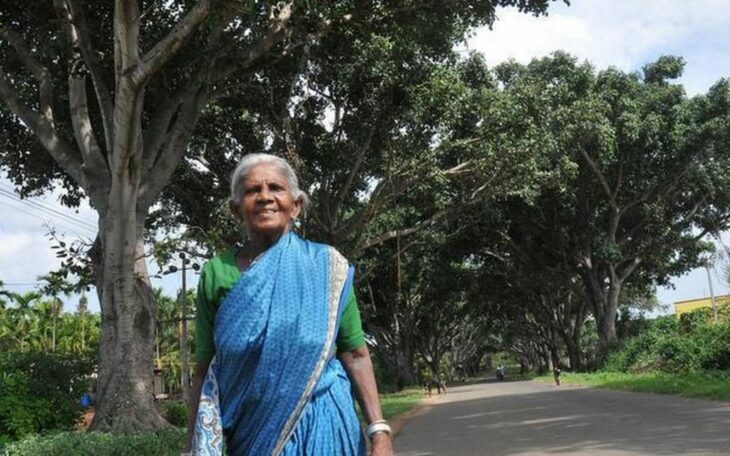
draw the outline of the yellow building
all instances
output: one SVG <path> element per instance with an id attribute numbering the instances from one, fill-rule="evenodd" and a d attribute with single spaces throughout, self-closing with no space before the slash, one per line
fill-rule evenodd
<path id="1" fill-rule="evenodd" d="M 688 300 L 678 301 L 674 303 L 676 317 L 678 318 L 683 314 L 699 308 L 712 308 L 712 302 L 710 297 L 703 297 L 705 298 L 700 298 Z M 716 303 L 718 307 L 725 305 L 730 303 L 730 295 L 715 296 Z"/>

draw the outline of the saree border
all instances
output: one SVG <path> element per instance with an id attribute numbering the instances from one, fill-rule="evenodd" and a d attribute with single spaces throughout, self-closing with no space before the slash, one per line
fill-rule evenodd
<path id="1" fill-rule="evenodd" d="M 198 411 L 195 418 L 191 454 L 197 456 L 215 456 L 222 454 L 223 436 L 220 408 L 219 388 L 215 372 L 216 357 L 214 356 L 211 361 L 201 389 L 201 395 L 199 400 Z"/>
<path id="2" fill-rule="evenodd" d="M 329 301 L 327 335 L 319 358 L 304 390 L 295 408 L 289 417 L 282 430 L 272 452 L 272 456 L 277 456 L 281 454 L 294 431 L 303 410 L 307 404 L 330 356 L 332 346 L 336 335 L 341 293 L 348 276 L 349 265 L 346 259 L 334 247 L 328 247 L 329 253 Z"/>

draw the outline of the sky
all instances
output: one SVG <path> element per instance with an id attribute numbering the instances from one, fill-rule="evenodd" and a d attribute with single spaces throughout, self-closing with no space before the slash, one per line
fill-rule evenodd
<path id="1" fill-rule="evenodd" d="M 660 56 L 669 54 L 682 56 L 688 62 L 681 80 L 690 96 L 703 93 L 718 79 L 730 76 L 730 10 L 728 0 L 611 0 L 573 0 L 570 6 L 559 3 L 552 3 L 548 17 L 536 17 L 519 13 L 513 9 L 500 9 L 492 31 L 485 27 L 474 31 L 462 49 L 481 52 L 491 66 L 512 58 L 523 64 L 557 50 L 564 50 L 583 60 L 588 60 L 600 69 L 613 66 L 626 71 L 637 71 Z M 54 227 L 69 240 L 81 237 L 92 238 L 97 220 L 95 212 L 84 203 L 77 211 L 64 208 L 58 203 L 58 192 L 21 202 L 7 192 L 12 190 L 12 184 L 0 173 L 0 277 L 13 292 L 31 291 L 37 284 L 37 277 L 57 267 L 61 261 L 55 257 L 44 223 Z M 657 294 L 660 302 L 665 304 L 708 295 L 709 287 L 706 269 L 697 269 L 673 280 L 672 287 L 659 289 Z M 721 276 L 725 260 L 719 259 L 710 272 L 715 295 L 730 294 L 730 289 Z M 153 279 L 153 284 L 162 288 L 167 295 L 174 296 L 181 280 L 180 273 Z M 78 301 L 78 295 L 65 298 L 65 311 L 72 311 Z M 91 311 L 98 311 L 98 302 L 92 289 L 89 302 Z M 156 274 L 160 267 L 149 262 L 150 274 Z M 188 277 L 189 286 L 194 286 L 198 279 L 191 273 Z M 724 244 L 730 246 L 730 235 L 723 235 Z M 668 305 L 665 312 L 673 310 Z"/>

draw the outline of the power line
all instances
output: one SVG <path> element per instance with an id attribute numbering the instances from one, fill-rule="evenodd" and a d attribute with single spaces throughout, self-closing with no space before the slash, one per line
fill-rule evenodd
<path id="1" fill-rule="evenodd" d="M 20 207 L 14 206 L 4 201 L 0 200 L 0 205 L 7 207 L 14 211 L 18 211 L 47 223 L 59 226 L 63 228 L 70 233 L 82 236 L 93 237 L 96 233 L 88 228 L 76 225 L 72 225 L 67 222 L 60 221 L 47 218 L 35 213 L 26 210 Z"/>
<path id="2" fill-rule="evenodd" d="M 53 221 L 58 225 L 64 228 L 71 233 L 83 236 L 93 237 L 97 234 L 88 228 L 68 225 L 66 223 L 58 221 Z M 7 207 L 15 211 L 18 211 L 47 223 L 51 222 L 51 220 L 43 217 L 42 216 L 28 211 L 20 207 L 17 207 L 7 203 L 7 202 L 0 200 L 0 205 Z M 83 233 L 78 230 L 86 230 Z"/>
<path id="3" fill-rule="evenodd" d="M 79 217 L 74 216 L 68 213 L 61 211 L 54 207 L 44 203 L 44 202 L 23 198 L 19 195 L 10 187 L 6 185 L 0 184 L 0 192 L 8 195 L 19 201 L 28 203 L 37 206 L 61 216 L 66 217 L 87 225 L 92 228 L 96 228 L 96 224 L 92 221 Z"/>
<path id="4" fill-rule="evenodd" d="M 27 207 L 38 211 L 53 218 L 61 220 L 83 229 L 94 231 L 96 228 L 84 222 L 69 216 L 54 212 L 36 205 L 29 201 L 16 199 L 7 195 L 0 189 L 0 197 L 4 197 L 14 202 L 22 204 Z"/>
<path id="5" fill-rule="evenodd" d="M 11 191 L 0 188 L 0 194 L 10 198 L 13 200 L 32 207 L 54 216 L 60 217 L 71 222 L 94 230 L 98 227 L 89 221 L 68 214 L 60 211 L 54 208 L 39 202 L 27 199 L 20 198 L 18 195 Z"/>
<path id="6" fill-rule="evenodd" d="M 80 228 L 95 231 L 96 227 L 84 221 L 40 205 L 32 201 L 20 199 L 16 196 L 1 189 L 0 190 L 0 196 L 15 203 L 18 203 L 30 209 L 33 209 L 46 215 L 72 224 Z"/>

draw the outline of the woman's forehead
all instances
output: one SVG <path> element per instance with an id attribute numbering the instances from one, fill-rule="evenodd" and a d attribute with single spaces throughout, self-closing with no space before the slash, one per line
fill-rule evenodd
<path id="1" fill-rule="evenodd" d="M 243 180 L 250 183 L 268 181 L 276 181 L 286 183 L 287 181 L 285 176 L 281 170 L 276 165 L 269 163 L 261 163 L 252 167 L 248 173 L 244 176 Z"/>

